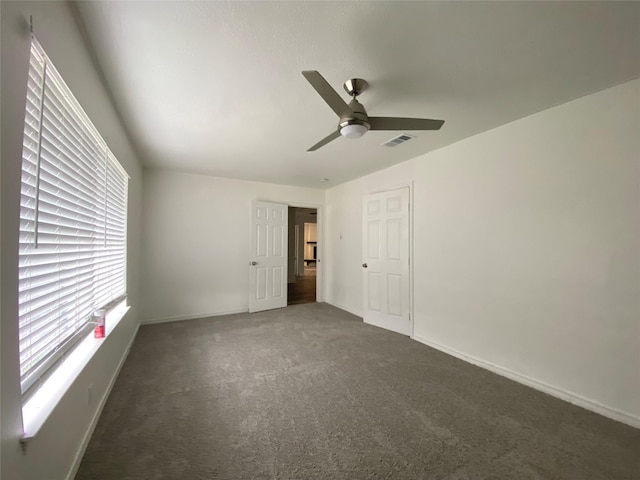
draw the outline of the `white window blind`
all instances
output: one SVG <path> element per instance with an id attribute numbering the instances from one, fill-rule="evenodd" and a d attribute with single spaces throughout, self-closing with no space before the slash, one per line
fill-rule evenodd
<path id="1" fill-rule="evenodd" d="M 91 330 L 93 313 L 126 294 L 126 222 L 128 177 L 34 37 L 32 41 L 26 105 L 22 162 L 19 259 L 19 341 L 21 386 L 24 393 L 79 339 Z"/>

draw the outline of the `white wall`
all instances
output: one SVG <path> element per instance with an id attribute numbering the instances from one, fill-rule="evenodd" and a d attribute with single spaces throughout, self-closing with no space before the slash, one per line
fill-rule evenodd
<path id="1" fill-rule="evenodd" d="M 334 188 L 327 192 L 325 238 L 325 300 L 355 313 L 362 313 L 361 254 L 361 207 L 364 194 L 404 184 L 413 184 L 414 268 L 414 335 L 420 339 L 561 396 L 568 393 L 573 401 L 640 427 L 640 110 L 640 80 L 635 80 L 579 99 L 539 113 L 393 167 Z"/>
<path id="2" fill-rule="evenodd" d="M 1 152 L 1 297 L 1 413 L 1 478 L 9 480 L 65 479 L 71 470 L 110 381 L 138 326 L 139 297 L 138 293 L 139 273 L 138 265 L 140 233 L 138 222 L 141 210 L 141 168 L 97 74 L 66 2 L 1 2 L 2 39 L 1 64 L 2 131 Z M 132 308 L 94 357 L 60 402 L 35 438 L 30 441 L 24 455 L 19 446 L 22 427 L 18 356 L 17 281 L 20 172 L 23 127 L 30 40 L 28 29 L 28 15 L 33 15 L 36 35 L 68 84 L 131 177 L 129 189 L 128 260 L 128 287 Z M 91 384 L 94 401 L 87 403 L 87 388 Z"/>
<path id="3" fill-rule="evenodd" d="M 249 272 L 250 208 L 253 199 L 298 205 L 322 205 L 324 201 L 324 190 L 227 179 L 208 176 L 146 169 L 144 177 L 143 202 L 142 309 L 142 322 L 203 317 L 248 310 Z"/>

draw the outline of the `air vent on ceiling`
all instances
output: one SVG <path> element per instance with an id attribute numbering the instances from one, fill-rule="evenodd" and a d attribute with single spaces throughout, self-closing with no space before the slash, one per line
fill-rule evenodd
<path id="1" fill-rule="evenodd" d="M 397 136 L 382 144 L 383 146 L 394 147 L 407 141 L 413 138 L 415 138 L 414 137 L 405 133 L 404 133 Z"/>

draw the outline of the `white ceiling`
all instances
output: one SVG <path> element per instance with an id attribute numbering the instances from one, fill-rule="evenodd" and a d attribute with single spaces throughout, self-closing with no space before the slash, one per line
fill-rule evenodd
<path id="1" fill-rule="evenodd" d="M 325 188 L 408 159 L 563 102 L 640 76 L 640 3 L 634 2 L 251 2 L 159 2 L 100 1 L 76 3 L 91 44 L 118 108 L 145 165 L 150 167 L 277 183 Z M 439 132 L 415 132 L 416 138 L 393 149 L 379 145 L 398 133 L 370 132 L 359 140 L 338 139 L 314 153 L 305 150 L 336 128 L 337 117 L 301 75 L 301 70 L 317 70 L 347 99 L 341 83 L 354 76 L 366 79 L 371 86 L 359 98 L 371 115 L 441 118 L 447 121 Z"/>

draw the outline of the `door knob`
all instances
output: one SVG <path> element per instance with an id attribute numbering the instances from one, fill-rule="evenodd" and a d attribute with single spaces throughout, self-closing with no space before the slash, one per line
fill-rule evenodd
<path id="1" fill-rule="evenodd" d="M 367 268 L 368 267 L 367 263 L 363 263 L 362 266 L 363 268 Z"/>
<path id="2" fill-rule="evenodd" d="M 257 265 L 257 262 L 256 261 L 252 261 L 251 264 L 251 266 L 253 266 Z"/>

